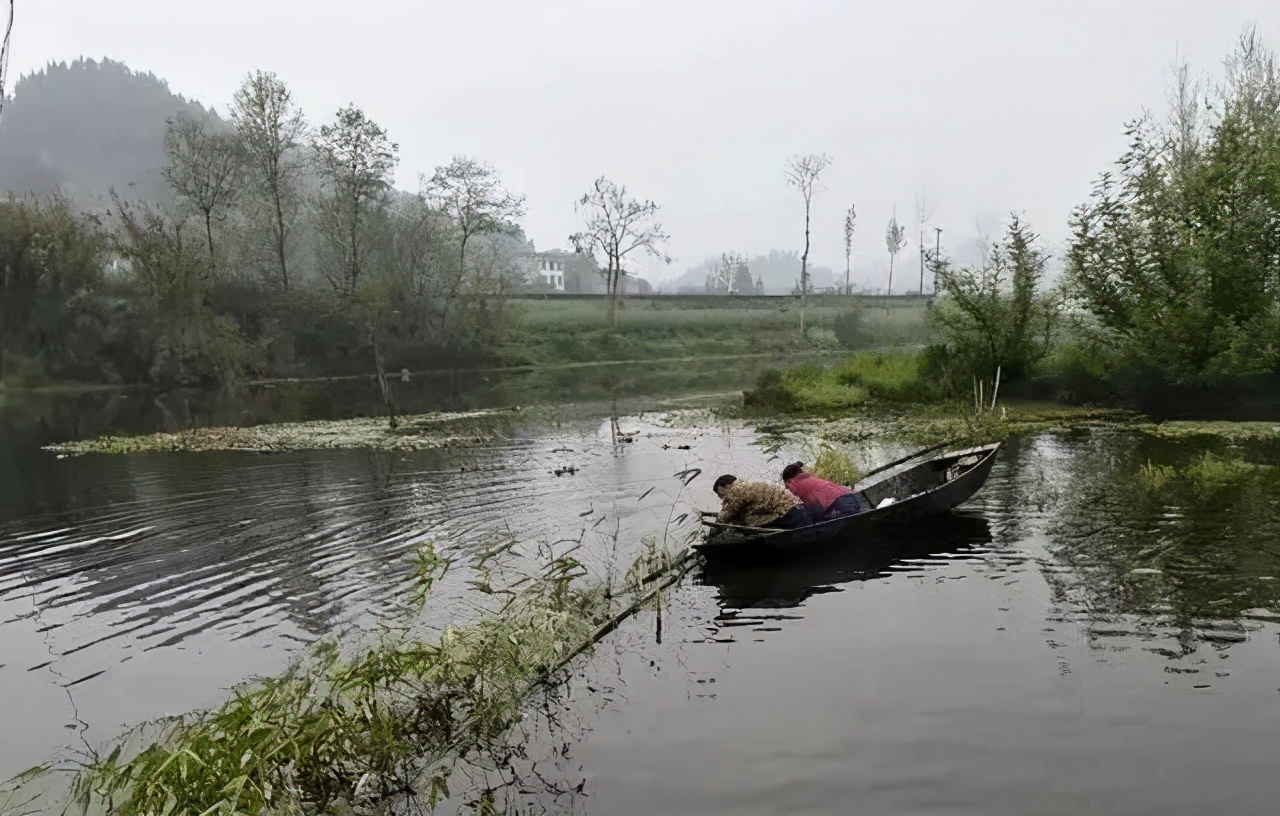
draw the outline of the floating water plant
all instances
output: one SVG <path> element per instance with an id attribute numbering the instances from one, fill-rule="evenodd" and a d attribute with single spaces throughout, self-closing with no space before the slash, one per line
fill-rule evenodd
<path id="1" fill-rule="evenodd" d="M 478 577 L 472 586 L 499 606 L 473 625 L 447 628 L 432 640 L 388 632 L 375 646 L 348 660 L 332 642 L 318 648 L 280 677 L 260 680 L 238 690 L 221 708 L 181 719 L 145 751 L 125 758 L 120 747 L 80 773 L 72 789 L 81 812 L 146 815 L 370 812 L 397 796 L 410 796 L 431 808 L 449 794 L 450 772 L 458 762 L 498 740 L 516 719 L 531 693 L 561 676 L 567 665 L 630 615 L 656 602 L 662 590 L 679 580 L 692 562 L 685 551 L 673 554 L 650 542 L 618 588 L 584 581 L 586 570 L 569 554 L 559 556 L 536 573 L 506 578 L 496 562 L 513 546 L 494 547 L 468 564 Z M 451 564 L 428 546 L 418 553 L 413 567 L 419 605 Z"/>
<path id="2" fill-rule="evenodd" d="M 474 411 L 462 413 L 439 413 L 400 417 L 397 428 L 390 428 L 385 419 L 373 418 L 269 424 L 247 427 L 198 428 L 175 433 L 159 433 L 136 436 L 108 436 L 47 446 L 46 450 L 62 454 L 106 453 L 111 454 L 178 451 L 224 451 L 229 450 L 275 452 L 314 449 L 348 449 L 419 450 L 478 443 L 491 439 L 494 433 L 485 426 L 519 409 L 500 411 Z"/>

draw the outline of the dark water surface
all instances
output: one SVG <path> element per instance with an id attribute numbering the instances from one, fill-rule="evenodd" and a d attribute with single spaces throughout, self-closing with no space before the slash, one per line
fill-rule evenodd
<path id="1" fill-rule="evenodd" d="M 1045 435 L 1009 446 L 985 490 L 948 524 L 801 558 L 751 564 L 711 563 L 662 610 L 624 628 L 526 728 L 533 750 L 512 772 L 512 812 L 762 814 L 904 813 L 991 814 L 1276 814 L 1280 804 L 1280 491 L 1274 448 L 1236 453 L 1259 467 L 1238 471 L 1234 484 L 1167 486 L 1153 509 L 1147 491 L 1124 493 L 1148 455 L 1200 462 L 1204 446 L 1169 446 L 1127 434 L 1102 432 L 1072 436 Z"/>
<path id="2" fill-rule="evenodd" d="M 950 523 L 894 539 L 772 564 L 708 564 L 674 592 L 661 614 L 645 613 L 604 642 L 564 689 L 530 713 L 517 783 L 505 788 L 513 812 L 632 813 L 1211 813 L 1275 815 L 1280 809 L 1280 459 L 1274 446 L 1230 448 L 1205 441 L 1171 445 L 1122 431 L 1044 435 L 1008 445 L 986 488 Z M 615 421 L 609 406 L 566 408 L 563 421 L 506 422 L 499 441 L 473 449 L 409 453 L 179 454 L 57 459 L 33 447 L 67 431 L 52 420 L 6 419 L 5 455 L 23 468 L 0 470 L 0 700 L 0 778 L 87 744 L 97 748 L 142 721 L 216 703 L 245 676 L 279 672 L 307 644 L 336 629 L 369 629 L 398 610 L 408 575 L 404 556 L 427 539 L 457 551 L 475 550 L 504 530 L 547 548 L 578 540 L 597 573 L 628 562 L 646 534 L 681 542 L 695 528 L 687 513 L 712 504 L 708 478 L 725 471 L 764 478 L 806 451 L 799 441 L 770 455 L 750 429 L 693 412 L 640 413 L 636 398 L 663 390 L 636 380 Z M 468 614 L 446 590 L 431 611 L 441 622 Z M 865 462 L 887 461 L 900 448 L 853 450 Z"/>

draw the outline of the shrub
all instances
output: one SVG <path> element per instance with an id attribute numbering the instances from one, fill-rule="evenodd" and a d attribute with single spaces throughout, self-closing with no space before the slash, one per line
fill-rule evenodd
<path id="1" fill-rule="evenodd" d="M 832 329 L 841 346 L 849 350 L 863 348 L 872 344 L 873 340 L 866 330 L 863 308 L 859 306 L 840 313 L 832 320 Z"/>

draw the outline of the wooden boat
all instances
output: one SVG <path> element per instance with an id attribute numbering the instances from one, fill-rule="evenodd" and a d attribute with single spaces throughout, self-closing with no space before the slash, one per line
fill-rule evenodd
<path id="1" fill-rule="evenodd" d="M 909 464 L 937 448 L 926 449 L 874 471 L 852 488 L 868 509 L 856 515 L 833 519 L 794 529 L 757 528 L 723 524 L 704 518 L 707 534 L 704 540 L 692 545 L 707 555 L 750 549 L 790 550 L 831 542 L 852 534 L 856 535 L 885 524 L 902 525 L 946 513 L 970 498 L 982 488 L 990 473 L 1001 445 L 997 443 L 949 451 Z"/>

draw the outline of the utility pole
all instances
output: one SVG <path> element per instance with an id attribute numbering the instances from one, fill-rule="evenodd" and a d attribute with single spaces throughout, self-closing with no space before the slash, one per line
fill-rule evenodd
<path id="1" fill-rule="evenodd" d="M 940 262 L 940 237 L 942 230 L 940 227 L 935 227 L 936 237 L 936 242 L 934 258 L 934 273 L 933 292 L 936 296 L 938 289 L 938 270 Z"/>
<path id="2" fill-rule="evenodd" d="M 920 273 L 919 284 L 919 294 L 923 295 L 923 285 L 925 266 L 925 249 L 923 243 L 923 223 L 921 223 L 918 230 L 919 244 Z"/>

